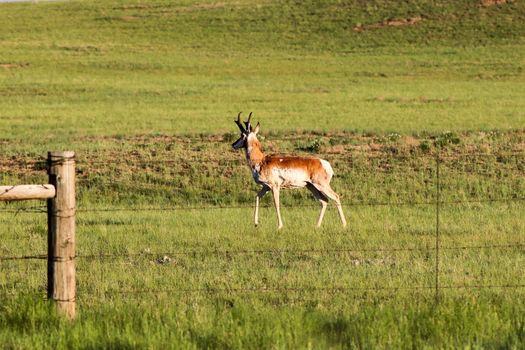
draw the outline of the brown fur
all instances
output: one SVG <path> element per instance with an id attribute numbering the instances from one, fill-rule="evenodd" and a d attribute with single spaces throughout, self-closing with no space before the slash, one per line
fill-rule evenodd
<path id="1" fill-rule="evenodd" d="M 273 168 L 302 169 L 306 171 L 310 179 L 315 183 L 325 180 L 329 180 L 329 177 L 322 165 L 319 158 L 292 156 L 268 155 L 263 160 L 261 164 L 261 172 L 266 175 Z"/>
<path id="2" fill-rule="evenodd" d="M 266 156 L 263 152 L 260 142 L 256 138 L 249 141 L 248 146 L 250 149 L 250 153 L 246 155 L 251 166 L 259 165 L 261 169 L 261 172 L 271 172 L 271 168 L 278 167 L 292 169 L 304 169 L 308 174 L 311 179 L 318 178 L 322 176 L 324 179 L 328 179 L 328 175 L 323 167 L 319 158 L 310 157 L 292 156 L 281 155 L 275 154 Z M 318 180 L 323 180 L 322 177 Z"/>

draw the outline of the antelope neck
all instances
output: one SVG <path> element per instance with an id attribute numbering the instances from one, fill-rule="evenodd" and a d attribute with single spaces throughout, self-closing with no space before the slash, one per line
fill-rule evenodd
<path id="1" fill-rule="evenodd" d="M 261 145 L 255 136 L 250 135 L 247 140 L 246 155 L 247 161 L 250 168 L 258 170 L 263 161 L 265 156 L 261 149 Z"/>

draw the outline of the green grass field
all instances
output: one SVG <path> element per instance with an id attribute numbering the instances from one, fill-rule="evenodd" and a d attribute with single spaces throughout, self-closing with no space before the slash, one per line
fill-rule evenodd
<path id="1" fill-rule="evenodd" d="M 4 65 L 0 75 L 1 96 L 0 131 L 6 138 L 18 140 L 35 139 L 31 144 L 70 144 L 82 136 L 123 135 L 142 133 L 221 133 L 232 130 L 231 119 L 239 111 L 254 111 L 267 130 L 346 130 L 412 133 L 422 131 L 515 129 L 525 125 L 523 72 L 525 11 L 522 1 L 487 8 L 472 0 L 436 3 L 429 1 L 405 1 L 395 5 L 385 2 L 335 1 L 296 3 L 283 1 L 257 2 L 245 0 L 232 2 L 177 2 L 150 1 L 143 3 L 110 1 L 27 4 L 2 4 L 2 19 L 0 64 Z M 412 18 L 422 15 L 422 20 L 415 25 L 395 27 L 390 26 L 354 31 L 355 26 L 373 25 L 392 19 Z"/>
<path id="2" fill-rule="evenodd" d="M 46 260 L 0 260 L 0 343 L 5 349 L 120 348 L 309 348 L 481 348 L 522 349 L 525 345 L 525 223 L 523 219 L 525 191 L 525 2 L 478 1 L 222 1 L 105 1 L 0 3 L 0 184 L 47 183 L 43 160 L 48 150 L 74 150 L 77 155 L 77 257 L 78 318 L 71 323 L 57 317 L 46 298 Z M 323 227 L 315 230 L 318 206 L 306 190 L 282 193 L 284 229 L 278 232 L 270 194 L 263 199 L 259 228 L 252 227 L 252 208 L 257 188 L 241 154 L 230 149 L 238 133 L 233 121 L 239 111 L 252 112 L 261 123 L 261 141 L 266 151 L 320 156 L 330 161 L 336 172 L 332 185 L 341 196 L 349 227 L 342 229 L 334 207 L 329 206 Z M 46 214 L 23 211 L 46 205 L 35 201 L 0 205 L 0 258 L 45 254 L 47 242 Z M 439 253 L 436 248 L 437 156 L 440 182 Z M 440 287 L 436 301 L 436 253 Z"/>

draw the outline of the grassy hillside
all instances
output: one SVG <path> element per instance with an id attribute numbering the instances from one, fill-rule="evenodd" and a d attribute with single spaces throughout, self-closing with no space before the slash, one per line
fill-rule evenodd
<path id="1" fill-rule="evenodd" d="M 103 1 L 2 4 L 0 91 L 0 134 L 7 139 L 29 139 L 47 146 L 61 141 L 70 142 L 83 135 L 109 135 L 159 132 L 165 134 L 224 132 L 231 129 L 231 118 L 239 111 L 254 111 L 266 130 L 285 129 L 348 130 L 413 133 L 423 130 L 520 129 L 525 123 L 524 109 L 525 5 L 521 0 L 488 7 L 477 1 L 311 1 L 303 2 L 242 0 L 233 2 L 160 1 L 136 2 Z"/>
<path id="2" fill-rule="evenodd" d="M 47 252 L 46 217 L 37 201 L 0 205 L 0 347 L 9 349 L 124 348 L 242 349 L 453 348 L 524 348 L 524 264 L 525 130 L 525 1 L 478 0 L 440 1 L 249 1 L 107 1 L 0 3 L 0 184 L 47 183 L 43 158 L 48 150 L 73 149 L 77 155 L 77 320 L 71 323 L 59 320 L 43 297 L 46 289 L 45 260 L 23 258 Z M 314 229 L 319 206 L 306 191 L 282 191 L 284 229 L 278 233 L 270 194 L 263 199 L 258 229 L 251 224 L 256 187 L 240 153 L 229 146 L 239 133 L 232 121 L 239 111 L 253 111 L 262 124 L 260 138 L 266 151 L 320 156 L 330 161 L 336 172 L 332 185 L 341 196 L 349 225 L 342 229 L 333 206 L 329 206 L 322 229 Z M 437 155 L 440 159 L 440 234 L 436 250 Z M 441 288 L 436 303 L 436 270 Z"/>

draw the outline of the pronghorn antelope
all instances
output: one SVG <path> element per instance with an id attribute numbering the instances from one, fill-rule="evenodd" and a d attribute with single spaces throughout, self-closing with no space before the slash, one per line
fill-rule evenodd
<path id="1" fill-rule="evenodd" d="M 335 201 L 342 224 L 346 227 L 346 222 L 339 197 L 330 187 L 330 182 L 334 173 L 330 164 L 325 160 L 317 158 L 293 156 L 265 155 L 257 138 L 260 127 L 259 122 L 254 129 L 250 122 L 252 114 L 251 112 L 243 128 L 239 113 L 236 122 L 241 132 L 240 138 L 231 145 L 236 150 L 244 148 L 249 167 L 256 183 L 263 186 L 256 196 L 254 219 L 256 227 L 258 223 L 259 200 L 270 190 L 272 191 L 278 219 L 278 229 L 282 228 L 283 224 L 280 212 L 279 193 L 281 188 L 298 188 L 307 187 L 321 204 L 317 227 L 321 225 L 329 198 Z"/>

